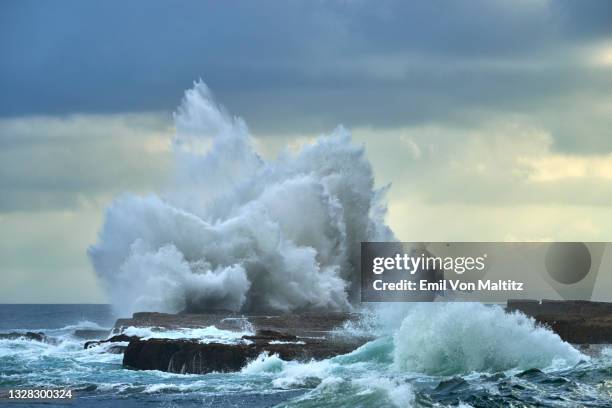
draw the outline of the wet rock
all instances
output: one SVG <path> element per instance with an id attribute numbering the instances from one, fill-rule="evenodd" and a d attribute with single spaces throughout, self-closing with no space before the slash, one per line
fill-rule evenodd
<path id="1" fill-rule="evenodd" d="M 173 314 L 150 312 L 133 313 L 132 318 L 117 319 L 114 330 L 119 333 L 131 326 L 136 327 L 156 327 L 160 329 L 173 330 L 184 328 L 198 328 L 213 326 L 223 330 L 238 331 L 253 331 L 270 330 L 305 337 L 318 337 L 324 335 L 348 321 L 357 321 L 360 315 L 356 313 L 345 313 L 339 312 L 268 315 L 240 314 L 232 312 L 216 311 L 204 314 Z"/>
<path id="2" fill-rule="evenodd" d="M 117 320 L 114 327 L 114 331 L 121 332 L 130 326 L 137 327 L 155 327 L 161 330 L 174 330 L 184 328 L 199 328 L 213 326 L 223 330 L 241 331 L 250 329 L 248 319 L 241 315 L 231 312 L 213 312 L 205 314 L 175 314 L 152 312 L 140 312 L 135 314 L 130 318 L 122 318 Z"/>
<path id="3" fill-rule="evenodd" d="M 612 343 L 612 316 L 587 318 L 567 316 L 562 317 L 557 315 L 539 315 L 535 317 L 537 321 L 549 327 L 559 335 L 562 339 L 571 343 L 580 344 L 588 343 L 589 344 L 607 344 Z"/>
<path id="4" fill-rule="evenodd" d="M 120 334 L 111 337 L 105 340 L 89 341 L 84 343 L 84 349 L 86 349 L 97 346 L 107 343 L 124 342 L 131 342 L 129 341 L 140 339 L 136 336 L 129 336 L 124 334 Z"/>
<path id="5" fill-rule="evenodd" d="M 305 339 L 291 338 L 298 341 L 289 341 L 287 336 L 282 341 L 276 336 L 256 336 L 243 337 L 246 342 L 237 344 L 203 343 L 193 340 L 158 339 L 134 340 L 130 342 L 124 354 L 123 365 L 130 368 L 145 370 L 157 370 L 175 373 L 202 374 L 213 372 L 232 372 L 240 370 L 262 353 L 277 354 L 282 360 L 297 360 L 308 361 L 312 359 L 323 359 L 350 352 L 358 347 L 360 343 L 341 341 L 331 341 L 327 339 Z M 257 337 L 255 342 L 247 339 Z M 273 338 L 280 343 L 274 343 Z"/>
<path id="6" fill-rule="evenodd" d="M 113 354 L 123 354 L 125 351 L 127 347 L 128 346 L 118 345 L 114 345 L 109 347 L 106 349 L 106 352 Z"/>
<path id="7" fill-rule="evenodd" d="M 552 329 L 565 341 L 577 344 L 603 344 L 612 343 L 612 303 L 584 301 L 567 301 L 545 300 L 540 302 L 535 300 L 508 300 L 506 310 L 511 311 L 519 311 L 534 318 L 539 323 Z"/>
<path id="8" fill-rule="evenodd" d="M 258 325 L 265 328 L 257 330 L 255 334 L 242 336 L 241 341 L 233 344 L 217 343 L 204 343 L 191 339 L 138 339 L 130 341 L 124 353 L 123 365 L 130 368 L 145 370 L 156 370 L 177 373 L 202 374 L 212 372 L 228 372 L 239 371 L 262 353 L 277 354 L 282 360 L 299 360 L 324 359 L 351 352 L 369 340 L 355 337 L 345 338 L 336 336 L 332 330 L 336 325 L 325 324 L 318 318 L 313 319 L 300 330 L 293 330 L 294 333 L 270 329 L 278 326 L 278 316 L 266 316 L 258 318 L 248 318 L 251 326 Z M 295 332 L 314 334 L 318 336 L 297 336 Z M 300 325 L 295 323 L 286 329 L 292 330 Z M 313 330 L 314 326 L 326 330 Z M 255 324 L 250 323 L 251 320 L 256 320 Z"/>
<path id="9" fill-rule="evenodd" d="M 298 337 L 294 335 L 273 330 L 264 329 L 262 330 L 258 330 L 255 335 L 251 335 L 243 336 L 242 339 L 258 342 L 280 341 L 281 342 L 294 342 L 298 340 Z"/>

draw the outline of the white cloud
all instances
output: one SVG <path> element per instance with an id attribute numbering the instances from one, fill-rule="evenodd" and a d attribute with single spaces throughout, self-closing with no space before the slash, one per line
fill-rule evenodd
<path id="1" fill-rule="evenodd" d="M 607 42 L 594 46 L 588 47 L 588 51 L 590 55 L 587 57 L 593 65 L 597 67 L 608 68 L 612 68 L 612 42 Z"/>
<path id="2" fill-rule="evenodd" d="M 612 154 L 583 156 L 558 154 L 548 154 L 540 157 L 522 157 L 518 160 L 530 169 L 530 173 L 528 177 L 530 181 L 541 183 L 548 182 L 571 179 L 593 179 L 612 180 Z"/>

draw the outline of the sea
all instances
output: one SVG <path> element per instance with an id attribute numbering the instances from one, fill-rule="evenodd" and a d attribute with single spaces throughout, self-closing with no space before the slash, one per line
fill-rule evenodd
<path id="1" fill-rule="evenodd" d="M 478 304 L 394 306 L 390 309 L 364 312 L 364 321 L 337 329 L 350 336 L 365 331 L 377 334 L 375 339 L 351 353 L 322 361 L 298 362 L 284 361 L 274 355 L 261 355 L 240 372 L 197 375 L 172 374 L 156 371 L 137 371 L 122 367 L 122 355 L 109 353 L 105 345 L 84 350 L 84 340 L 73 335 L 77 329 L 111 329 L 116 318 L 108 305 L 0 305 L 0 333 L 35 331 L 45 332 L 49 341 L 41 342 L 24 339 L 0 340 L 0 390 L 19 389 L 70 389 L 73 396 L 71 400 L 16 401 L 3 398 L 0 405 L 60 407 L 138 407 L 143 406 L 184 407 L 507 407 L 612 407 L 612 347 L 602 346 L 581 349 L 563 342 L 549 330 L 536 326 L 531 319 L 519 314 L 507 314 L 502 309 Z M 146 328 L 128 328 L 132 333 L 145 337 L 153 335 L 174 338 L 195 338 L 201 341 L 237 341 L 242 333 L 227 332 L 211 327 L 155 333 Z"/>

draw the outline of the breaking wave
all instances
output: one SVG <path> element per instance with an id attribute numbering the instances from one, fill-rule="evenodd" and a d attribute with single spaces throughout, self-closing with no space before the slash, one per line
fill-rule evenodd
<path id="1" fill-rule="evenodd" d="M 252 311 L 349 310 L 357 292 L 360 241 L 389 241 L 395 238 L 384 222 L 385 207 L 382 198 L 384 190 L 375 190 L 372 170 L 362 148 L 352 144 L 349 132 L 341 127 L 296 153 L 284 152 L 274 161 L 265 161 L 254 150 L 248 128 L 242 119 L 231 116 L 217 104 L 205 84 L 199 81 L 188 91 L 175 116 L 176 134 L 173 145 L 175 160 L 175 177 L 164 193 L 142 197 L 132 194 L 122 194 L 107 209 L 98 242 L 89 248 L 89 255 L 95 270 L 118 312 L 153 311 L 174 312 L 218 309 Z"/>
<path id="2" fill-rule="evenodd" d="M 526 370 L 556 372 L 570 370 L 580 362 L 586 365 L 589 359 L 548 329 L 536 325 L 534 320 L 519 313 L 506 314 L 502 308 L 475 303 L 426 303 L 400 306 L 406 316 L 393 327 L 380 321 L 389 317 L 384 306 L 380 311 L 384 313 L 379 316 L 379 330 L 388 331 L 350 353 L 326 360 L 305 362 L 283 361 L 275 354 L 262 353 L 241 371 L 243 375 L 267 376 L 275 389 L 293 389 L 303 387 L 312 389 L 304 396 L 288 406 L 312 406 L 325 405 L 350 406 L 389 406 L 406 407 L 415 405 L 414 386 L 431 381 L 438 387 L 433 393 L 457 392 L 440 384 L 466 384 L 468 380 L 498 381 Z"/>
<path id="3" fill-rule="evenodd" d="M 488 306 L 478 303 L 434 303 L 414 305 L 410 308 L 399 329 L 393 336 L 393 364 L 396 369 L 427 374 L 442 375 L 463 374 L 471 372 L 494 372 L 517 369 L 545 368 L 556 362 L 573 365 L 586 357 L 569 344 L 561 340 L 559 336 L 550 330 L 536 325 L 534 320 L 520 313 L 507 313 L 499 306 Z"/>

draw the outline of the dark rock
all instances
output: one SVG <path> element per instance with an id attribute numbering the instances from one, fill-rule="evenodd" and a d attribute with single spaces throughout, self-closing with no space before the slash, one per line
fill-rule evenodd
<path id="1" fill-rule="evenodd" d="M 206 373 L 216 371 L 223 372 L 239 370 L 262 353 L 278 354 L 280 358 L 287 360 L 299 360 L 322 359 L 350 352 L 371 339 L 371 337 L 342 337 L 334 331 L 348 321 L 356 321 L 360 314 L 350 313 L 309 313 L 274 315 L 241 315 L 229 312 L 213 312 L 205 314 L 193 314 L 135 313 L 131 319 L 119 319 L 114 328 L 119 331 L 129 326 L 140 327 L 157 327 L 161 329 L 197 328 L 209 326 L 214 326 L 223 330 L 256 332 L 242 337 L 242 342 L 238 344 L 200 343 L 196 340 L 182 339 L 167 339 L 131 340 L 124 354 L 123 365 L 136 369 L 165 371 L 179 373 Z"/>
<path id="2" fill-rule="evenodd" d="M 130 342 L 124 354 L 123 365 L 130 368 L 145 370 L 157 370 L 175 373 L 199 373 L 237 371 L 246 364 L 248 360 L 256 357 L 257 353 L 253 348 L 243 344 L 233 346 L 229 348 L 225 345 L 216 343 L 202 344 L 195 341 L 183 340 L 152 339 L 148 340 L 137 340 Z"/>
<path id="3" fill-rule="evenodd" d="M 111 337 L 105 340 L 89 341 L 84 343 L 84 349 L 86 349 L 97 346 L 101 344 L 107 343 L 122 342 L 131 342 L 129 341 L 140 339 L 136 336 L 129 336 L 124 334 L 120 334 Z"/>
<path id="4" fill-rule="evenodd" d="M 134 313 L 132 318 L 117 319 L 114 330 L 121 333 L 125 328 L 132 326 L 137 327 L 155 327 L 162 329 L 200 328 L 210 326 L 214 326 L 221 330 L 240 331 L 251 331 L 270 330 L 303 337 L 318 337 L 324 335 L 348 321 L 356 321 L 360 315 L 356 313 L 329 312 L 325 313 L 309 313 L 274 315 L 253 315 L 219 311 L 205 314 L 171 314 L 151 312 Z"/>
<path id="5" fill-rule="evenodd" d="M 192 340 L 156 339 L 130 341 L 124 355 L 123 363 L 125 367 L 144 370 L 157 370 L 175 373 L 201 374 L 213 372 L 229 372 L 238 371 L 262 353 L 277 354 L 282 360 L 300 360 L 323 359 L 350 352 L 363 343 L 332 341 L 321 339 L 301 339 L 300 343 L 292 342 L 277 344 L 270 344 L 261 337 L 257 342 L 236 344 L 202 343 Z"/>
<path id="6" fill-rule="evenodd" d="M 191 373 L 226 372 L 239 370 L 262 353 L 276 354 L 284 360 L 299 360 L 322 359 L 350 352 L 372 338 L 340 337 L 335 330 L 346 322 L 356 320 L 359 315 L 343 313 L 323 313 L 289 314 L 274 316 L 253 315 L 241 316 L 233 314 L 213 313 L 205 315 L 182 314 L 176 315 L 153 313 L 136 313 L 132 319 L 117 321 L 117 326 L 155 326 L 164 328 L 201 327 L 213 325 L 226 330 L 255 330 L 255 334 L 242 337 L 243 342 L 238 344 L 202 343 L 195 340 L 152 339 L 148 340 L 132 339 L 124 353 L 124 365 L 135 369 L 156 370 L 178 373 Z M 521 301 L 508 301 L 507 311 L 520 311 L 534 317 L 536 321 L 551 328 L 565 340 L 574 343 L 612 343 L 612 305 L 607 303 L 572 301 Z"/>
<path id="7" fill-rule="evenodd" d="M 612 303 L 583 301 L 567 301 L 545 300 L 541 301 L 529 300 L 508 300 L 506 310 L 511 311 L 519 311 L 534 318 L 539 323 L 553 330 L 565 341 L 577 344 L 601 344 L 612 343 Z"/>
<path id="8" fill-rule="evenodd" d="M 578 316 L 538 315 L 535 318 L 538 322 L 549 327 L 561 337 L 562 339 L 571 343 L 581 344 L 585 343 L 592 344 L 607 344 L 612 343 L 612 316 L 602 317 L 585 318 Z"/>
<path id="9" fill-rule="evenodd" d="M 23 333 L 15 332 L 8 333 L 0 333 L 0 339 L 14 340 L 19 339 L 23 339 L 42 342 L 46 342 L 47 338 L 45 334 L 41 332 L 27 332 Z"/>
<path id="10" fill-rule="evenodd" d="M 119 319 L 115 325 L 116 331 L 129 326 L 142 327 L 156 327 L 162 329 L 196 328 L 210 326 L 215 326 L 220 329 L 238 331 L 255 331 L 254 335 L 243 336 L 240 344 L 201 343 L 196 340 L 182 339 L 154 339 L 144 340 L 123 335 L 118 341 L 130 341 L 124 353 L 123 365 L 136 369 L 166 371 L 176 373 L 198 373 L 238 371 L 262 353 L 277 354 L 284 360 L 299 360 L 322 359 L 348 353 L 373 338 L 370 337 L 341 337 L 335 330 L 348 321 L 356 321 L 360 314 L 348 313 L 318 313 L 288 314 L 272 316 L 264 315 L 241 315 L 225 312 L 214 312 L 206 314 L 191 314 L 135 313 L 131 319 Z M 534 317 L 536 321 L 556 331 L 564 340 L 574 343 L 612 343 L 612 304 L 598 302 L 568 301 L 517 301 L 509 300 L 507 311 L 520 311 Z"/>
<path id="11" fill-rule="evenodd" d="M 106 338 L 109 334 L 109 330 L 86 329 L 83 329 L 79 330 L 75 330 L 73 334 L 76 337 L 83 339 L 95 339 Z"/>
<path id="12" fill-rule="evenodd" d="M 241 315 L 231 312 L 213 312 L 205 314 L 174 314 L 151 312 L 142 312 L 133 314 L 132 318 L 128 318 L 118 319 L 115 324 L 114 331 L 121 332 L 126 328 L 131 326 L 136 327 L 155 327 L 159 329 L 173 330 L 183 328 L 198 328 L 210 326 L 214 326 L 220 329 L 225 330 L 243 331 L 250 328 L 247 318 Z"/>
<path id="13" fill-rule="evenodd" d="M 249 335 L 241 337 L 247 340 L 258 342 L 281 341 L 297 341 L 298 337 L 294 335 L 273 330 L 258 330 L 255 335 Z"/>
<path id="14" fill-rule="evenodd" d="M 113 354 L 123 354 L 127 348 L 127 346 L 119 345 L 115 345 L 108 347 L 106 350 L 106 352 Z"/>
<path id="15" fill-rule="evenodd" d="M 541 315 L 555 315 L 559 316 L 563 315 L 582 316 L 588 318 L 602 316 L 610 316 L 612 313 L 612 303 L 604 302 L 597 302 L 577 300 L 544 300 L 540 301 L 534 300 L 516 300 L 508 300 L 506 310 L 511 311 L 518 310 L 530 316 Z"/>

